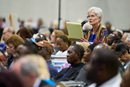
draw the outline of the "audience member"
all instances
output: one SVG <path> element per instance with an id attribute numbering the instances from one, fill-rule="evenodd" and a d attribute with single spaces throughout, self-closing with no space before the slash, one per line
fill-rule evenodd
<path id="1" fill-rule="evenodd" d="M 45 40 L 47 40 L 45 35 L 43 34 L 37 34 L 36 38 L 35 36 L 35 41 L 37 42 Z"/>
<path id="2" fill-rule="evenodd" d="M 54 67 L 52 64 L 51 60 L 50 59 L 51 55 L 54 51 L 54 49 L 52 45 L 47 41 L 43 40 L 44 41 L 40 41 L 35 44 L 38 46 L 38 54 L 40 55 L 46 60 L 48 67 L 51 77 L 51 78 L 55 76 L 58 72 Z"/>
<path id="3" fill-rule="evenodd" d="M 91 31 L 89 31 L 87 35 L 86 40 L 83 38 L 81 38 L 81 41 L 96 42 L 104 42 L 106 39 L 107 33 L 107 29 L 102 26 L 100 22 L 101 22 L 102 16 L 102 9 L 101 9 L 97 7 L 92 7 L 88 10 L 87 15 L 87 17 L 90 24 L 91 26 L 92 24 L 92 28 Z"/>
<path id="4" fill-rule="evenodd" d="M 8 55 L 7 59 L 8 58 L 7 63 L 7 67 L 8 69 L 13 61 L 13 54 L 18 46 L 23 43 L 24 43 L 24 41 L 20 36 L 16 35 L 13 35 L 7 39 L 6 44 L 6 50 L 8 54 Z"/>
<path id="5" fill-rule="evenodd" d="M 6 51 L 6 45 L 4 41 L 1 41 L 0 44 L 0 50 L 4 51 L 5 53 Z"/>
<path id="6" fill-rule="evenodd" d="M 2 40 L 3 28 L 0 28 L 0 43 Z"/>
<path id="7" fill-rule="evenodd" d="M 68 68 L 62 69 L 54 78 L 54 80 L 61 81 L 65 81 L 74 80 L 77 76 L 80 70 L 84 65 L 85 64 L 81 63 L 82 58 L 84 53 L 84 48 L 82 46 L 75 44 L 76 45 L 72 45 L 68 48 L 67 57 L 67 62 L 71 64 L 72 65 Z"/>
<path id="8" fill-rule="evenodd" d="M 118 60 L 116 56 L 113 51 L 109 48 L 101 48 L 103 49 L 99 49 L 94 51 L 93 52 L 91 56 L 91 60 L 89 68 L 87 74 L 87 79 L 93 82 L 94 83 L 89 86 L 87 87 L 120 87 L 121 77 L 121 76 L 118 72 Z"/>
<path id="9" fill-rule="evenodd" d="M 24 24 L 24 20 L 20 20 L 18 21 L 19 23 L 19 28 L 25 27 Z"/>
<path id="10" fill-rule="evenodd" d="M 107 44 L 103 43 L 98 45 L 94 48 L 93 52 L 94 51 L 97 51 L 101 49 L 108 48 L 110 48 Z M 121 74 L 122 75 L 124 71 L 124 68 L 119 60 L 118 61 L 118 66 L 119 66 L 118 70 Z M 113 51 L 114 53 L 116 52 L 114 51 Z M 117 58 L 119 59 L 118 56 Z M 117 55 L 116 54 L 116 56 L 117 56 Z"/>
<path id="11" fill-rule="evenodd" d="M 41 28 L 38 32 L 39 34 L 43 34 L 46 38 L 49 42 L 50 40 L 50 33 L 48 29 L 46 28 Z"/>
<path id="12" fill-rule="evenodd" d="M 57 47 L 59 50 L 54 56 L 55 56 L 58 57 L 56 56 L 63 58 L 63 57 L 66 58 L 67 54 L 67 50 L 71 44 L 72 42 L 70 38 L 66 35 L 60 35 L 62 36 L 58 36 L 56 41 Z M 70 64 L 69 63 L 65 63 L 61 65 L 60 70 L 64 69 L 62 68 L 66 68 L 70 67 Z M 52 56 L 53 56 L 53 55 L 52 54 Z"/>
<path id="13" fill-rule="evenodd" d="M 10 37 L 13 35 L 13 29 L 10 27 L 5 27 L 3 31 L 3 40 L 5 41 Z"/>
<path id="14" fill-rule="evenodd" d="M 89 42 L 80 42 L 76 41 L 76 44 L 80 45 L 84 48 L 85 52 L 90 44 Z M 86 63 L 86 62 L 84 58 L 82 58 L 82 61 L 85 65 Z M 73 42 L 73 44 L 74 44 L 74 43 Z"/>
<path id="15" fill-rule="evenodd" d="M 65 35 L 60 35 L 62 36 L 58 36 L 56 40 L 57 49 L 58 47 L 59 51 L 54 55 L 59 55 L 66 56 L 67 54 L 67 50 L 71 44 L 72 43 L 69 37 Z"/>
<path id="16" fill-rule="evenodd" d="M 123 64 L 124 69 L 128 68 L 127 67 L 130 62 L 130 53 L 129 55 L 130 51 L 129 53 L 129 47 L 124 43 L 120 43 L 116 46 L 115 51 L 116 53 L 119 58 L 119 59 Z"/>
<path id="17" fill-rule="evenodd" d="M 0 18 L 0 28 L 3 29 L 3 25 L 2 27 L 3 21 L 1 15 Z"/>
<path id="18" fill-rule="evenodd" d="M 86 64 L 83 66 L 83 69 L 82 67 L 78 75 L 75 80 L 78 81 L 82 81 L 86 83 L 86 86 L 90 85 L 92 83 L 86 79 L 86 75 L 88 68 L 88 66 L 90 62 L 90 57 L 93 51 L 94 47 L 98 45 L 99 43 L 100 45 L 100 42 L 96 42 L 94 43 L 89 45 L 87 49 L 84 53 L 84 56 L 83 57 Z"/>
<path id="19" fill-rule="evenodd" d="M 106 22 L 105 25 L 106 28 L 108 32 L 108 34 L 111 34 L 113 32 L 112 29 L 112 24 L 110 22 Z"/>
<path id="20" fill-rule="evenodd" d="M 31 42 L 35 42 L 35 38 L 34 40 L 33 35 L 34 34 L 33 29 L 23 27 L 17 31 L 17 35 L 19 35 L 26 43 Z"/>
<path id="21" fill-rule="evenodd" d="M 35 55 L 27 55 L 20 58 L 20 59 L 15 62 L 11 69 L 11 70 L 19 76 L 20 76 L 22 81 L 23 81 L 24 85 L 24 87 L 44 87 L 48 86 L 51 87 L 55 87 L 55 83 L 54 82 L 50 80 L 50 76 L 48 70 L 48 68 L 45 61 L 42 57 L 43 56 Z"/>
<path id="22" fill-rule="evenodd" d="M 130 87 L 130 64 L 129 64 L 126 70 L 123 75 L 122 80 L 120 86 L 121 87 Z"/>
<path id="23" fill-rule="evenodd" d="M 89 59 L 93 51 L 93 50 L 95 47 L 96 46 L 99 44 L 100 44 L 100 42 L 96 42 L 94 43 L 89 45 L 87 49 L 84 53 L 84 56 L 83 57 L 86 63 L 89 63 L 90 61 L 90 59 Z"/>
<path id="24" fill-rule="evenodd" d="M 122 39 L 123 31 L 122 33 L 119 31 L 113 31 L 113 35 L 114 33 L 117 37 L 117 39 L 118 37 L 120 41 Z"/>
<path id="25" fill-rule="evenodd" d="M 120 36 L 116 34 L 114 34 L 115 36 L 114 35 L 114 40 L 111 46 L 111 49 L 115 50 L 116 46 L 120 43 L 122 43 Z"/>
<path id="26" fill-rule="evenodd" d="M 107 44 L 111 47 L 115 39 L 116 35 L 111 33 L 112 34 L 109 34 L 107 38 L 106 43 Z"/>
<path id="27" fill-rule="evenodd" d="M 15 60 L 19 58 L 28 54 L 37 54 L 38 52 L 37 46 L 33 43 L 24 43 L 18 46 L 13 54 L 13 57 Z"/>
<path id="28" fill-rule="evenodd" d="M 58 36 L 64 35 L 64 33 L 60 30 L 54 30 L 51 35 L 51 43 L 54 47 L 54 53 L 53 54 L 57 53 L 59 50 L 56 46 L 58 46 L 56 44 L 56 40 Z"/>
<path id="29" fill-rule="evenodd" d="M 125 40 L 125 42 L 129 48 L 130 50 L 130 35 L 129 33 Z"/>
<path id="30" fill-rule="evenodd" d="M 52 21 L 49 29 L 50 33 L 51 33 L 51 35 L 54 30 L 58 30 L 58 21 Z"/>
<path id="31" fill-rule="evenodd" d="M 5 54 L 3 50 L 0 50 L 0 63 L 1 67 L 6 68 L 5 66 L 6 66 L 7 59 Z"/>
<path id="32" fill-rule="evenodd" d="M 43 20 L 41 19 L 42 18 L 38 19 L 37 24 L 37 28 L 35 29 L 34 30 L 35 35 L 37 32 L 38 34 L 38 32 L 40 29 L 45 27 L 44 24 Z"/>

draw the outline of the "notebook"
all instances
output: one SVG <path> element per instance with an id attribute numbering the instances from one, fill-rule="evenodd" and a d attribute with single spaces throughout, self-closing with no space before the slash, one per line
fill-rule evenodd
<path id="1" fill-rule="evenodd" d="M 81 23 L 71 22 L 67 22 L 67 28 L 69 36 L 69 38 L 74 39 L 79 39 L 84 36 L 83 33 L 81 25 Z"/>

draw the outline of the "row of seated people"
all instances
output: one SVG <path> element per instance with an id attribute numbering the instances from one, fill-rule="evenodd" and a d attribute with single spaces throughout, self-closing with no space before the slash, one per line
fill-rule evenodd
<path id="1" fill-rule="evenodd" d="M 95 43 L 90 45 L 89 44 L 88 48 L 85 53 L 83 47 L 79 45 L 71 45 L 68 50 L 67 53 L 67 61 L 72 65 L 68 68 L 66 68 L 62 70 L 52 78 L 56 81 L 66 81 L 73 80 L 85 79 L 87 80 L 83 82 L 87 82 L 85 83 L 90 84 L 94 82 L 92 81 L 96 82 L 95 78 L 96 79 L 98 80 L 96 81 L 104 80 L 104 79 L 108 80 L 113 77 L 117 74 L 119 74 L 117 76 L 121 77 L 120 76 L 121 73 L 122 75 L 122 71 L 119 69 L 123 67 L 119 67 L 119 63 L 120 63 L 117 56 L 114 53 L 114 51 L 110 49 L 108 45 L 104 44 Z M 28 45 L 32 47 L 32 49 L 28 48 L 24 47 L 24 44 L 20 44 L 22 45 L 19 45 L 14 54 L 16 59 L 13 61 L 15 61 L 11 68 L 10 69 L 12 70 L 14 66 L 17 69 L 15 70 L 17 71 L 13 70 L 18 73 L 17 70 L 19 66 L 20 62 L 17 63 L 20 59 L 18 59 L 19 57 L 24 55 L 28 53 L 29 53 L 29 49 L 32 51 L 33 47 L 33 45 L 29 44 Z M 116 50 L 117 54 L 119 50 L 118 50 L 119 48 L 123 49 L 120 53 L 123 52 L 122 54 L 128 50 L 126 50 L 124 51 L 125 46 L 124 48 L 124 43 L 119 43 L 116 48 Z M 86 59 L 86 65 L 84 65 L 81 61 L 83 54 L 85 54 L 84 56 L 92 54 L 91 55 L 91 56 L 87 58 Z M 118 80 L 116 80 L 115 79 L 114 84 L 117 81 L 118 85 L 121 80 L 121 78 L 118 78 Z M 43 45 L 43 43 L 45 43 L 49 44 L 45 41 L 37 43 L 38 44 Z M 101 78 L 102 75 L 107 75 L 105 74 L 109 75 L 109 76 L 105 78 Z M 45 47 L 40 47 L 39 45 L 39 49 L 40 51 L 45 49 Z M 92 71 L 91 72 L 91 68 L 93 70 L 93 67 L 94 69 L 95 70 L 99 70 L 97 71 Z M 27 66 L 25 63 L 25 67 L 27 67 L 29 63 L 30 62 L 27 62 Z M 97 85 L 101 85 L 103 83 L 99 83 L 97 82 Z M 127 57 L 128 55 L 125 54 L 123 57 L 125 56 Z M 93 76 L 95 73 L 97 76 Z M 29 59 L 27 58 L 25 57 L 25 59 Z M 112 87 L 115 87 L 116 84 L 115 85 L 113 84 L 115 86 Z M 47 47 L 46 50 L 48 50 Z M 90 54 L 88 53 L 89 51 L 90 53 Z M 99 68 L 97 69 L 95 69 L 95 68 Z M 36 49 L 35 51 L 37 52 Z M 21 60 L 23 61 L 22 58 Z M 38 64 L 40 63 L 39 61 Z M 87 72 L 87 77 L 86 75 Z M 50 47 L 49 45 L 48 47 Z M 91 59 L 91 63 L 90 61 Z M 98 75 L 99 77 L 97 77 Z M 98 78 L 100 77 L 100 79 Z M 79 80 L 81 81 L 83 80 Z M 93 83 L 92 85 L 94 85 Z M 97 45 L 98 44 L 100 45 Z M 30 63 L 31 65 L 31 62 Z M 15 64 L 16 63 L 16 66 Z M 95 64 L 97 65 L 94 65 Z M 45 75 L 45 72 L 44 73 Z M 99 73 L 101 74 L 98 74 Z M 89 76 L 91 77 L 88 77 Z"/>
<path id="2" fill-rule="evenodd" d="M 24 46 L 20 46 L 25 44 L 24 41 L 22 41 L 22 39 L 18 35 L 12 35 L 9 39 L 7 39 L 6 44 L 7 44 L 7 50 L 9 50 L 8 52 L 12 52 L 12 57 L 14 58 L 12 60 L 13 60 L 13 62 L 12 61 L 10 67 L 12 67 L 13 64 L 20 56 L 19 55 L 23 56 L 24 55 L 29 53 L 29 51 L 27 51 L 27 49 L 29 50 L 30 49 L 31 51 L 33 51 L 32 49 L 33 49 L 33 46 L 35 46 L 36 44 L 38 51 L 34 50 L 34 52 L 32 52 L 32 54 L 34 54 L 38 52 L 41 55 L 48 61 L 50 60 L 50 55 L 52 54 L 54 49 L 53 49 L 53 46 L 51 44 L 49 44 L 49 42 L 46 41 L 40 41 L 36 43 L 29 44 L 29 42 L 27 40 L 28 44 L 29 45 L 28 48 L 25 48 Z M 80 69 L 83 67 L 84 64 L 83 63 L 81 63 L 81 59 L 82 59 L 83 55 L 84 54 L 85 57 L 85 54 L 83 50 L 84 50 L 82 46 L 79 46 L 79 48 L 78 47 L 77 48 L 75 46 L 78 46 L 78 45 L 73 45 L 68 47 L 68 49 L 65 50 L 65 51 L 67 50 L 67 61 L 68 61 L 68 63 L 70 63 L 72 65 L 67 68 L 66 68 L 60 71 L 59 73 L 54 75 L 54 76 L 52 76 L 52 77 L 54 80 L 58 80 L 58 81 L 69 81 L 69 80 L 74 80 L 77 79 L 78 72 L 79 73 L 79 75 L 82 75 L 79 73 Z M 115 35 L 115 38 L 116 38 L 113 44 L 112 44 L 112 46 L 110 46 L 111 48 L 117 52 L 117 55 L 120 59 L 123 62 L 127 64 L 124 64 L 124 66 L 127 65 L 128 65 L 127 62 L 129 63 L 128 61 L 125 60 L 123 60 L 123 58 L 126 59 L 127 57 L 129 57 L 129 49 L 128 46 L 121 41 L 117 41 L 117 36 Z M 73 65 L 76 65 L 72 63 L 79 63 L 79 65 L 82 65 L 78 67 L 75 68 L 73 68 Z M 59 41 L 60 42 L 63 43 L 63 44 L 61 44 L 61 47 L 63 45 L 63 47 L 65 47 L 65 45 L 64 44 L 66 43 L 61 39 L 61 41 Z M 122 72 L 124 71 L 123 68 L 126 68 L 124 67 L 122 68 L 121 66 L 119 70 L 122 75 Z M 16 48 L 15 51 L 13 51 L 13 48 L 15 48 L 15 44 L 18 43 L 19 45 L 16 45 L 17 47 Z M 121 42 L 117 44 L 117 47 L 114 46 L 114 44 L 117 41 L 117 42 Z M 86 53 L 89 53 L 90 50 L 88 49 L 86 51 L 88 51 Z M 67 75 L 67 73 L 71 74 L 71 76 Z M 19 44 L 19 42 L 16 42 L 16 41 L 21 41 L 20 44 Z M 82 51 L 80 55 L 80 52 L 81 50 L 80 49 L 82 49 Z M 59 38 L 57 38 L 57 42 L 58 42 Z M 86 84 L 88 81 L 85 81 Z M 58 37 L 62 37 L 62 35 Z M 93 44 L 89 45 L 91 47 L 91 45 L 93 45 Z M 71 56 L 72 56 L 72 60 L 71 60 Z M 91 84 L 91 82 L 87 84 Z M 24 43 L 24 44 L 21 44 L 21 43 Z M 82 54 L 82 57 L 81 57 L 81 54 Z M 88 62 L 89 65 L 89 62 L 87 61 L 86 62 Z M 17 40 L 16 38 L 18 38 Z M 12 45 L 14 45 L 14 47 Z M 89 56 L 90 54 L 88 54 Z M 125 56 L 126 58 L 124 58 Z M 129 60 L 129 58 L 127 60 Z M 121 63 L 120 65 L 122 65 Z M 78 70 L 76 68 L 78 68 Z M 76 72 L 74 70 L 76 70 Z M 74 71 L 74 73 L 72 71 Z M 68 78 L 67 76 L 69 76 Z M 81 78 L 80 76 L 79 78 Z M 50 54 L 47 54 L 50 53 Z M 89 59 L 86 59 L 89 60 Z M 120 62 L 117 62 L 120 63 Z M 85 76 L 82 76 L 85 77 Z M 112 35 L 112 36 L 114 36 Z M 14 38 L 12 39 L 12 38 Z M 15 42 L 13 43 L 13 42 Z M 27 45 L 27 43 L 26 44 Z M 60 44 L 58 43 L 58 44 Z M 32 45 L 34 45 L 32 46 Z M 59 47 L 57 46 L 57 47 Z M 34 48 L 36 48 L 34 47 Z M 99 48 L 101 48 L 99 47 Z M 48 49 L 50 49 L 48 50 Z M 61 51 L 63 51 L 61 50 Z M 31 52 L 30 53 L 31 54 Z M 45 54 L 44 53 L 45 52 Z M 84 58 L 86 58 L 84 57 Z M 88 57 L 88 58 L 90 58 Z M 78 59 L 80 59 L 78 60 Z M 76 62 L 76 61 L 78 61 Z M 86 67 L 84 66 L 84 67 Z M 71 70 L 73 70 L 71 71 Z M 52 72 L 52 73 L 54 73 Z M 51 74 L 51 75 L 53 75 Z M 72 76 L 72 78 L 71 77 Z M 86 79 L 84 78 L 84 79 Z M 111 35 L 110 35 L 111 36 Z M 15 40 L 14 39 L 15 39 Z M 13 41 L 12 41 L 13 40 Z M 63 43 L 64 42 L 64 43 Z M 57 44 L 57 43 L 56 43 Z M 21 44 L 21 45 L 20 44 Z M 88 47 L 89 48 L 89 47 Z M 11 48 L 11 49 L 10 49 Z M 22 50 L 23 49 L 23 50 Z M 50 50 L 51 49 L 51 50 Z M 11 50 L 11 51 L 10 50 Z M 21 51 L 21 52 L 20 52 Z M 46 52 L 47 51 L 47 52 Z M 119 52 L 118 52 L 119 51 Z M 25 53 L 24 53 L 25 52 Z M 9 54 L 9 53 L 8 53 Z M 73 54 L 74 53 L 74 54 Z M 72 55 L 73 54 L 73 55 Z M 128 55 L 127 55 L 128 54 Z M 49 56 L 49 57 L 48 57 Z M 74 57 L 75 56 L 75 57 Z M 75 59 L 76 58 L 76 59 Z M 122 60 L 123 60 L 123 61 Z M 80 69 L 79 69 L 80 68 Z M 51 73 L 51 72 L 50 72 Z M 71 73 L 70 73 L 71 72 Z M 71 73 L 72 73 L 72 74 Z M 74 74 L 75 73 L 75 74 Z M 73 74 L 74 74 L 74 75 Z M 59 76 L 58 76 L 59 75 Z M 66 77 L 66 78 L 65 78 Z"/>

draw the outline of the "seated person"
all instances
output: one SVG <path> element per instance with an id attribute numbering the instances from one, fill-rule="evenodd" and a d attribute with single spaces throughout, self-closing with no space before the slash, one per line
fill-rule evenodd
<path id="1" fill-rule="evenodd" d="M 70 38 L 67 35 L 62 35 L 57 37 L 56 42 L 57 43 L 57 47 L 59 50 L 54 56 L 56 56 L 56 57 L 65 57 L 66 58 L 67 55 L 67 50 L 71 44 L 72 42 L 71 41 Z M 70 67 L 70 64 L 69 63 L 66 63 L 66 59 L 63 64 L 61 65 L 60 70 L 62 70 L 63 68 L 67 68 Z M 52 55 L 53 56 L 53 55 Z"/>
<path id="2" fill-rule="evenodd" d="M 18 59 L 23 56 L 30 54 L 37 54 L 38 53 L 37 50 L 38 52 L 37 46 L 33 43 L 25 43 L 21 44 L 17 47 L 15 52 L 13 53 L 13 57 L 14 59 Z"/>
<path id="3" fill-rule="evenodd" d="M 82 46 L 75 44 L 76 45 L 72 45 L 68 48 L 67 55 L 67 62 L 71 64 L 72 65 L 68 68 L 63 69 L 52 79 L 59 81 L 65 81 L 74 80 L 77 76 L 80 70 L 84 65 L 81 61 L 84 53 L 84 48 Z"/>
<path id="4" fill-rule="evenodd" d="M 54 82 L 51 79 L 50 81 L 50 76 L 46 62 L 43 58 L 43 57 L 39 55 L 29 54 L 31 55 L 27 55 L 23 56 L 16 61 L 13 65 L 11 69 L 11 71 L 15 73 L 16 75 L 20 76 L 20 78 L 22 81 L 24 85 L 24 87 L 56 87 Z"/>
<path id="5" fill-rule="evenodd" d="M 130 87 L 130 81 L 129 83 L 130 79 L 130 64 L 129 64 L 124 74 L 123 75 L 122 80 L 120 86 L 121 87 Z"/>
<path id="6" fill-rule="evenodd" d="M 51 35 L 51 40 L 50 41 L 54 48 L 53 56 L 54 55 L 60 50 L 57 48 L 56 41 L 57 37 L 65 34 L 60 30 L 54 30 Z"/>
<path id="7" fill-rule="evenodd" d="M 59 56 L 57 55 L 61 56 L 59 55 L 63 56 L 66 56 L 67 54 L 67 50 L 71 44 L 71 42 L 70 38 L 67 37 L 69 36 L 64 35 L 60 35 L 62 36 L 57 37 L 56 41 L 57 47 L 59 50 L 55 55 Z"/>
<path id="8" fill-rule="evenodd" d="M 91 84 L 91 82 L 87 80 L 85 76 L 87 72 L 88 68 L 88 66 L 90 63 L 90 57 L 93 51 L 94 47 L 98 45 L 99 43 L 100 45 L 100 42 L 96 42 L 94 43 L 89 45 L 87 49 L 84 53 L 84 54 L 83 58 L 85 63 L 86 63 L 82 68 L 79 73 L 75 80 L 78 81 L 82 81 L 86 83 L 86 86 L 90 84 Z"/>
<path id="9" fill-rule="evenodd" d="M 19 36 L 15 34 L 13 35 L 7 39 L 5 43 L 6 43 L 6 50 L 8 54 L 7 59 L 7 64 L 6 65 L 8 69 L 10 68 L 15 60 L 13 57 L 13 53 L 14 53 L 16 49 L 19 45 L 24 43 L 24 40 Z"/>
<path id="10" fill-rule="evenodd" d="M 114 53 L 110 48 L 101 48 L 103 49 L 94 50 L 90 57 L 91 59 L 90 65 L 87 73 L 87 79 L 92 82 L 94 82 L 89 86 L 87 87 L 120 87 L 121 77 L 120 73 L 118 71 L 118 67 L 119 67 L 118 63 L 118 59 L 116 55 Z"/>
<path id="11" fill-rule="evenodd" d="M 38 54 L 40 55 L 46 60 L 48 67 L 51 77 L 51 78 L 55 76 L 58 72 L 52 64 L 51 60 L 50 59 L 51 54 L 54 52 L 54 48 L 53 47 L 48 41 L 45 40 L 41 41 L 40 41 L 35 44 L 38 46 Z"/>
<path id="12" fill-rule="evenodd" d="M 129 55 L 130 51 L 129 53 L 129 48 L 126 44 L 122 42 L 123 43 L 120 43 L 116 46 L 115 51 L 117 55 L 118 56 L 120 61 L 121 61 L 124 68 L 125 70 L 130 62 L 130 53 Z"/>

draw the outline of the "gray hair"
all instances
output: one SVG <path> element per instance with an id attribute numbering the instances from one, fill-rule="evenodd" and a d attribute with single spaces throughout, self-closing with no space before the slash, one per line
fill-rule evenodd
<path id="1" fill-rule="evenodd" d="M 30 60 L 30 61 L 23 62 L 21 66 L 21 71 L 22 75 L 26 75 L 24 76 L 31 74 L 29 73 L 34 73 L 38 78 L 39 76 L 38 71 L 38 67 L 36 63 L 35 62 Z"/>
<path id="2" fill-rule="evenodd" d="M 98 17 L 102 17 L 103 15 L 103 13 L 101 12 L 103 12 L 101 8 L 97 7 L 93 7 L 89 8 L 89 9 L 87 13 L 88 15 L 90 12 L 94 12 Z"/>
<path id="3" fill-rule="evenodd" d="M 33 73 L 37 76 L 36 77 L 43 79 L 49 79 L 50 77 L 50 75 L 47 64 L 46 63 L 46 62 L 42 56 L 33 54 L 29 54 L 31 55 L 27 55 L 20 58 L 17 63 L 20 63 L 21 65 L 21 74 L 26 76 L 27 75 L 31 74 L 29 73 Z"/>

